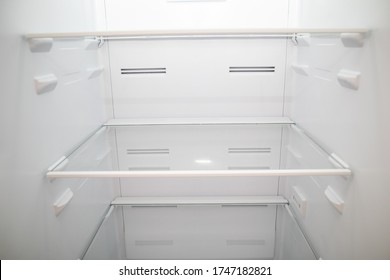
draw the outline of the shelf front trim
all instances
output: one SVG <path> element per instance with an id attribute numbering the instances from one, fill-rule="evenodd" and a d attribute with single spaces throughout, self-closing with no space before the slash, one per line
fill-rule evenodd
<path id="1" fill-rule="evenodd" d="M 187 177 L 229 177 L 250 176 L 259 177 L 282 176 L 284 177 L 289 176 L 350 176 L 352 173 L 350 169 L 286 169 L 284 170 L 189 170 L 167 171 L 51 171 L 47 172 L 47 177 L 52 179 L 53 178 L 164 178 Z"/>
<path id="2" fill-rule="evenodd" d="M 237 117 L 233 118 L 162 118 L 152 119 L 154 118 L 146 119 L 112 119 L 106 122 L 103 126 L 123 126 L 146 125 L 196 125 L 219 124 L 238 124 L 242 125 L 249 124 L 294 124 L 296 123 L 287 117 Z"/>
<path id="3" fill-rule="evenodd" d="M 101 37 L 111 39 L 148 39 L 171 38 L 189 38 L 193 37 L 200 38 L 216 38 L 220 37 L 224 38 L 237 37 L 245 37 L 249 38 L 254 37 L 290 37 L 294 36 L 298 33 L 323 34 L 359 33 L 366 34 L 369 30 L 365 28 L 271 28 L 269 29 L 227 29 L 183 30 L 150 30 L 128 31 L 102 31 L 80 32 L 41 33 L 29 34 L 25 35 L 25 39 L 48 38 L 61 39 L 87 37 Z"/>
<path id="4" fill-rule="evenodd" d="M 234 206 L 251 205 L 255 206 L 278 205 L 284 205 L 288 204 L 288 200 L 281 196 L 206 196 L 202 197 L 118 197 L 111 202 L 111 206 L 145 206 L 149 207 L 158 206 L 168 206 L 191 205 L 211 205 Z"/>

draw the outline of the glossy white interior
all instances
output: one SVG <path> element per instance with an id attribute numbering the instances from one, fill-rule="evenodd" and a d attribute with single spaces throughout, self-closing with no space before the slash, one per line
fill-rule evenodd
<path id="1" fill-rule="evenodd" d="M 203 258 L 215 244 L 214 258 L 220 258 L 223 251 L 231 258 L 321 259 L 389 259 L 390 243 L 388 158 L 390 153 L 388 74 L 390 41 L 389 0 L 274 0 L 238 0 L 184 3 L 158 0 L 34 1 L 7 0 L 0 3 L 0 79 L 2 87 L 0 98 L 1 153 L 0 162 L 0 259 L 146 258 L 156 252 L 162 257 Z M 289 117 L 332 155 L 326 163 L 342 158 L 353 172 L 353 176 L 222 177 L 170 178 L 46 178 L 47 169 L 72 151 L 83 140 L 108 120 L 120 117 L 152 120 L 166 118 L 254 117 Z M 25 36 L 29 34 L 84 33 L 106 31 L 154 31 L 174 30 L 181 33 L 192 30 L 269 29 L 273 28 L 338 29 L 343 33 L 350 33 L 352 28 L 369 29 L 362 44 L 360 36 L 353 36 L 358 43 L 345 42 L 346 38 L 334 35 L 308 36 L 294 40 L 283 38 L 200 38 L 124 40 L 111 40 L 100 47 L 97 39 L 89 37 L 56 38 L 31 45 Z M 297 190 L 307 201 L 305 216 L 294 206 L 243 207 L 235 213 L 231 208 L 218 206 L 196 207 L 156 208 L 117 207 L 104 219 L 113 200 L 119 196 L 145 197 L 168 196 L 281 196 L 288 200 L 293 199 L 293 190 Z M 296 139 L 277 138 L 286 157 L 269 160 L 270 166 L 279 165 L 301 170 L 323 162 L 316 155 L 316 146 L 306 146 Z M 113 170 L 129 164 L 124 154 L 118 153 L 119 163 L 107 155 L 114 152 L 97 147 L 78 152 L 86 154 L 81 163 L 99 170 Z M 34 78 L 54 74 L 58 80 L 55 88 L 42 94 L 35 93 Z M 121 74 L 121 68 L 156 68 L 166 68 L 166 73 L 132 76 Z M 352 81 L 353 89 L 341 86 L 336 77 L 342 68 L 361 75 Z M 254 67 L 275 66 L 275 72 L 229 72 L 229 67 Z M 270 227 L 262 228 L 250 222 L 260 217 Z M 117 140 L 105 138 L 104 148 L 108 142 L 115 149 Z M 72 160 L 62 162 L 62 170 L 72 166 Z M 57 216 L 53 204 L 61 206 L 66 205 Z M 155 217 L 166 223 L 156 228 Z M 199 164 L 209 164 L 208 158 L 199 158 Z M 181 249 L 174 252 L 171 244 L 179 244 Z M 199 217 L 201 212 L 207 217 L 203 224 Z M 217 231 L 221 238 L 211 235 L 209 230 Z M 135 224 L 144 225 L 131 231 Z M 212 215 L 216 215 L 218 223 L 213 222 Z"/>

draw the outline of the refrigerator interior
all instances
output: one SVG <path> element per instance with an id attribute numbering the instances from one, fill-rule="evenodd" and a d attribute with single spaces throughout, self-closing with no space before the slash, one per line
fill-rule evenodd
<path id="1" fill-rule="evenodd" d="M 0 257 L 4 259 L 388 259 L 390 250 L 390 224 L 386 216 L 389 195 L 386 162 L 390 152 L 386 141 L 390 140 L 386 122 L 390 116 L 385 107 L 389 101 L 385 80 L 390 70 L 387 56 L 389 19 L 384 11 L 390 6 L 386 1 L 360 1 L 282 0 L 269 2 L 254 0 L 205 1 L 125 1 L 121 0 L 91 1 L 58 1 L 38 0 L 39 4 L 6 1 L 1 4 L 2 32 L 4 43 L 0 50 L 4 63 L 2 79 L 6 94 L 1 97 L 2 147 L 6 147 L 1 162 L 2 175 Z M 56 19 L 52 18 L 54 5 L 63 11 Z M 332 12 L 332 22 L 325 16 Z"/>

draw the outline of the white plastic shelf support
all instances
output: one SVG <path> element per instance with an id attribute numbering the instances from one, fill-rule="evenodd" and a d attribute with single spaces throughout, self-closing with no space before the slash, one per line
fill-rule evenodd
<path id="1" fill-rule="evenodd" d="M 53 41 L 55 41 L 51 38 L 32 38 L 28 40 L 29 47 L 31 52 L 33 53 L 37 53 L 48 52 L 50 51 L 53 45 Z"/>
<path id="2" fill-rule="evenodd" d="M 69 187 L 68 189 L 66 189 L 64 193 L 60 196 L 56 202 L 54 202 L 53 206 L 56 216 L 60 215 L 60 214 L 68 204 L 69 204 L 73 197 L 73 193 Z"/>
<path id="3" fill-rule="evenodd" d="M 345 47 L 350 47 L 354 48 L 363 47 L 365 39 L 365 33 L 341 33 L 340 36 L 340 38 L 342 42 Z"/>
<path id="4" fill-rule="evenodd" d="M 346 88 L 357 90 L 359 89 L 360 79 L 361 73 L 356 71 L 353 71 L 345 69 L 341 69 L 337 75 L 337 79 L 340 85 Z"/>
<path id="5" fill-rule="evenodd" d="M 325 195 L 328 200 L 333 207 L 341 214 L 343 213 L 344 209 L 344 201 L 335 191 L 331 186 L 328 186 L 324 192 Z"/>
<path id="6" fill-rule="evenodd" d="M 45 75 L 39 76 L 34 77 L 34 81 L 35 87 L 37 94 L 41 94 L 53 91 L 56 88 L 58 81 L 57 77 L 53 74 L 49 74 Z"/>

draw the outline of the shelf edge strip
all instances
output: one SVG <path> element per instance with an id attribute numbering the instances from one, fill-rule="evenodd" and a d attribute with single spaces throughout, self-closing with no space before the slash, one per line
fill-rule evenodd
<path id="1" fill-rule="evenodd" d="M 120 31 L 101 31 L 79 32 L 37 33 L 31 33 L 24 36 L 27 39 L 42 38 L 67 38 L 88 37 L 92 37 L 96 36 L 101 37 L 109 37 L 113 38 L 118 37 L 130 37 L 137 38 L 148 37 L 152 38 L 167 37 L 187 37 L 196 36 L 200 37 L 205 36 L 245 36 L 249 37 L 256 36 L 270 36 L 270 35 L 286 37 L 290 36 L 296 33 L 328 34 L 341 33 L 362 33 L 364 34 L 369 32 L 369 30 L 365 28 L 278 28 L 271 28 L 269 29 L 224 29 L 176 30 L 158 30 Z"/>
<path id="2" fill-rule="evenodd" d="M 205 205 L 238 206 L 247 205 L 251 206 L 260 205 L 284 205 L 288 204 L 288 200 L 281 196 L 269 196 L 271 197 L 263 196 L 262 197 L 256 196 L 250 196 L 248 197 L 180 197 L 119 197 L 113 200 L 111 203 L 112 206 L 145 206 L 149 207 L 158 206 L 168 206 L 191 205 Z"/>
<path id="3" fill-rule="evenodd" d="M 170 178 L 181 177 L 227 177 L 250 176 L 260 177 L 281 176 L 348 176 L 352 175 L 352 171 L 349 169 L 289 169 L 285 170 L 190 170 L 168 171 L 51 171 L 47 172 L 47 178 L 159 178 L 166 177 Z"/>
<path id="4" fill-rule="evenodd" d="M 286 117 L 272 117 L 264 118 L 258 117 L 260 118 L 223 118 L 205 119 L 199 118 L 175 119 L 171 118 L 163 119 L 112 119 L 107 121 L 103 126 L 118 126 L 151 125 L 196 125 L 219 124 L 295 124 L 295 122 L 290 119 Z"/>

